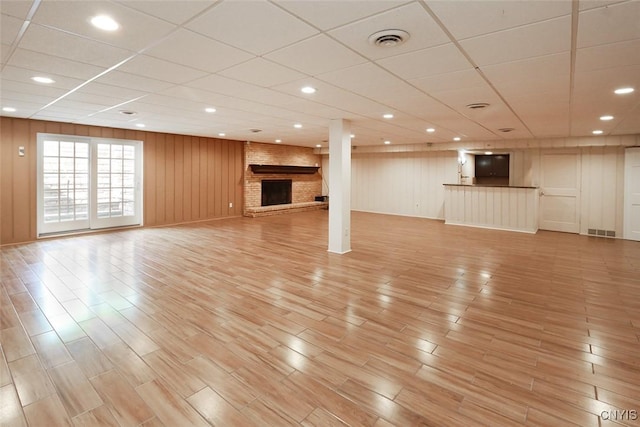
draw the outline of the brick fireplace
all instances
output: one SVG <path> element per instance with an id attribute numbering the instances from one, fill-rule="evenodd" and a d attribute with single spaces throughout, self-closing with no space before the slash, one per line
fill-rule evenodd
<path id="1" fill-rule="evenodd" d="M 289 210 L 293 211 L 308 207 L 317 207 L 315 200 L 316 196 L 322 195 L 322 170 L 311 174 L 289 173 L 254 173 L 248 165 L 311 166 L 321 166 L 321 156 L 315 153 L 312 148 L 283 145 L 249 142 L 245 144 L 244 169 L 244 216 L 259 216 L 255 213 L 271 214 Z M 262 180 L 291 180 L 291 205 L 287 207 L 282 206 L 278 208 L 268 207 L 262 207 Z"/>

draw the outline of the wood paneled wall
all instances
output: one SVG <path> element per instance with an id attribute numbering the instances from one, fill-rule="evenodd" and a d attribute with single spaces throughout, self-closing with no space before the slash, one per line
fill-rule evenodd
<path id="1" fill-rule="evenodd" d="M 243 142 L 208 138 L 52 122 L 2 117 L 0 124 L 0 245 L 36 240 L 37 148 L 37 136 L 38 132 L 72 135 L 137 140 L 143 141 L 144 171 L 143 182 L 144 226 L 163 225 L 242 215 Z M 18 157 L 18 146 L 26 146 L 26 157 Z"/>

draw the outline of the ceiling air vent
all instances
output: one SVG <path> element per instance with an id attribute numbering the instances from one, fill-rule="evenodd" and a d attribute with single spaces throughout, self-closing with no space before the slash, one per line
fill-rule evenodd
<path id="1" fill-rule="evenodd" d="M 497 130 L 501 131 L 499 132 L 507 133 L 511 132 L 515 130 L 514 128 L 501 128 Z"/>
<path id="2" fill-rule="evenodd" d="M 368 40 L 370 44 L 381 47 L 389 48 L 390 47 L 395 47 L 400 45 L 407 41 L 410 37 L 409 33 L 402 30 L 392 29 L 390 30 L 385 30 L 377 32 L 369 36 Z"/>
<path id="3" fill-rule="evenodd" d="M 476 103 L 468 104 L 466 107 L 473 110 L 483 109 L 489 106 L 489 104 L 480 102 L 481 103 Z"/>
<path id="4" fill-rule="evenodd" d="M 257 129 L 253 128 L 254 129 L 249 129 L 250 132 L 254 133 L 258 133 L 262 131 L 261 129 Z"/>
<path id="5" fill-rule="evenodd" d="M 128 110 L 120 110 L 119 112 L 124 115 L 128 115 L 130 116 L 138 114 L 134 111 Z"/>

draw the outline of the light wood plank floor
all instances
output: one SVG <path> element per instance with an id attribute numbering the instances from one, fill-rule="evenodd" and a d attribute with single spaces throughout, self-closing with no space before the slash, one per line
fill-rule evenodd
<path id="1" fill-rule="evenodd" d="M 570 425 L 587 426 L 640 425 L 640 404 L 640 243 L 548 232 L 531 235 L 442 225 L 439 221 L 359 213 L 353 213 L 352 252 L 343 256 L 327 253 L 327 210 L 252 219 L 238 218 L 182 226 L 133 230 L 44 241 L 1 248 L 1 298 L 0 425 L 155 426 L 221 425 L 226 426 L 379 426 Z"/>

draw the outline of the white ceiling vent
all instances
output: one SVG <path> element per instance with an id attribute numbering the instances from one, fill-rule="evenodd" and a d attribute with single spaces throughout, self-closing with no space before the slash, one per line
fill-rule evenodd
<path id="1" fill-rule="evenodd" d="M 369 36 L 368 40 L 370 44 L 386 48 L 399 46 L 405 42 L 410 38 L 410 34 L 405 31 L 396 29 L 390 29 L 377 32 Z"/>

